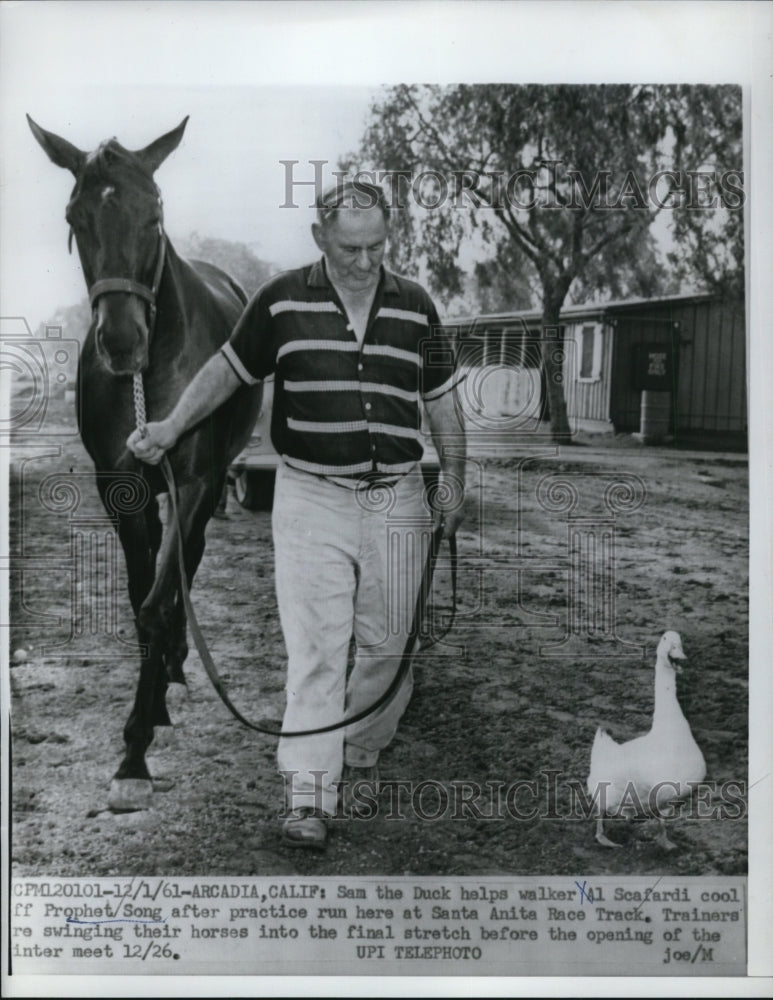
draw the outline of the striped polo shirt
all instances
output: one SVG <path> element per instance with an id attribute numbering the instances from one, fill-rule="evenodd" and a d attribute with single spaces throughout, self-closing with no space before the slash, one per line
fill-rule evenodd
<path id="1" fill-rule="evenodd" d="M 370 473 L 400 475 L 410 471 L 422 455 L 421 400 L 433 400 L 448 391 L 458 380 L 452 343 L 441 327 L 433 301 L 419 284 L 383 269 L 362 343 L 358 342 L 340 299 L 327 276 L 323 259 L 312 265 L 275 276 L 254 295 L 221 351 L 239 378 L 250 385 L 274 373 L 275 379 L 271 437 L 275 450 L 290 466 L 323 476 L 358 477 Z"/>

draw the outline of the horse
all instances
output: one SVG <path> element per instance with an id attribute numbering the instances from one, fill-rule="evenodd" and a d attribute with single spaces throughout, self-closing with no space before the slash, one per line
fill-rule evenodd
<path id="1" fill-rule="evenodd" d="M 182 581 L 177 558 L 175 528 L 160 518 L 158 497 L 169 490 L 158 468 L 141 463 L 125 446 L 135 425 L 134 376 L 141 373 L 148 419 L 166 418 L 197 371 L 228 338 L 248 299 L 242 288 L 223 271 L 207 263 L 182 259 L 164 232 L 162 199 L 153 174 L 181 142 L 188 119 L 141 150 L 128 151 L 113 137 L 88 154 L 27 118 L 33 134 L 52 162 L 74 174 L 75 184 L 64 214 L 77 247 L 92 306 L 91 322 L 80 353 L 76 400 L 79 434 L 94 465 L 100 500 L 114 518 L 125 558 L 129 596 L 134 614 L 141 659 L 135 697 L 124 731 L 125 753 L 111 782 L 107 806 L 116 812 L 150 807 L 154 783 L 144 759 L 157 727 L 171 726 L 167 705 L 167 685 L 185 685 L 183 664 L 187 655 L 186 620 L 181 588 L 191 585 L 205 548 L 205 526 L 218 507 L 229 464 L 249 440 L 261 402 L 261 387 L 241 387 L 209 417 L 186 434 L 168 454 L 177 487 L 179 521 L 187 579 Z M 127 475 L 143 479 L 145 503 L 119 510 L 108 505 L 111 487 Z"/>

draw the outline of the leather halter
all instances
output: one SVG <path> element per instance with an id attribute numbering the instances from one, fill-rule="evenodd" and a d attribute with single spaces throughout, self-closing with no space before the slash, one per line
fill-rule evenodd
<path id="1" fill-rule="evenodd" d="M 137 295 L 149 303 L 149 336 L 152 335 L 155 324 L 157 309 L 156 301 L 165 263 L 166 249 L 166 238 L 165 234 L 161 228 L 156 266 L 151 288 L 130 278 L 107 278 L 96 281 L 89 289 L 89 299 L 93 309 L 99 296 L 107 293 L 120 292 Z"/>

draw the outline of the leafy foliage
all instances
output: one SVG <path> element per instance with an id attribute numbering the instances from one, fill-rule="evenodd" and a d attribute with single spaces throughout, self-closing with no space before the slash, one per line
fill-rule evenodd
<path id="1" fill-rule="evenodd" d="M 175 241 L 175 245 L 182 256 L 208 262 L 219 267 L 240 283 L 250 296 L 278 270 L 276 266 L 257 257 L 250 247 L 240 242 L 211 237 L 200 236 L 197 232 L 193 232 L 188 237 Z"/>
<path id="2" fill-rule="evenodd" d="M 77 303 L 67 306 L 57 308 L 52 317 L 41 323 L 35 335 L 40 338 L 45 338 L 47 328 L 54 327 L 61 328 L 64 337 L 76 339 L 82 343 L 88 331 L 91 321 L 91 308 L 88 295 L 84 295 Z"/>
<path id="3" fill-rule="evenodd" d="M 685 203 L 673 211 L 672 230 L 677 249 L 667 255 L 677 277 L 737 303 L 743 302 L 744 292 L 743 160 L 742 143 L 742 92 L 738 86 L 685 86 L 673 87 L 668 96 L 674 135 L 674 164 L 685 176 Z"/>
<path id="4" fill-rule="evenodd" d="M 345 169 L 379 171 L 397 209 L 391 257 L 406 269 L 424 267 L 430 288 L 444 306 L 466 295 L 471 311 L 516 308 L 540 304 L 544 326 L 558 326 L 561 309 L 569 294 L 575 302 L 601 297 L 650 296 L 675 291 L 686 279 L 708 284 L 742 264 L 740 211 L 691 210 L 682 189 L 687 170 L 700 170 L 714 162 L 714 188 L 720 188 L 722 172 L 737 165 L 740 154 L 740 91 L 730 87 L 464 85 L 451 87 L 402 85 L 386 89 L 372 105 L 370 122 L 358 151 L 341 164 Z M 562 391 L 544 357 L 553 434 L 560 439 L 569 437 Z M 673 215 L 673 233 L 680 246 L 666 261 L 651 232 L 654 220 L 665 210 Z M 659 176 L 658 170 L 683 171 L 681 176 Z"/>
<path id="5" fill-rule="evenodd" d="M 205 261 L 219 267 L 240 283 L 250 296 L 270 277 L 278 270 L 276 266 L 260 259 L 243 243 L 210 237 L 203 237 L 194 232 L 184 239 L 175 239 L 175 247 L 182 256 Z M 57 309 L 52 317 L 41 324 L 37 335 L 45 336 L 45 327 L 57 326 L 62 328 L 64 335 L 83 341 L 91 323 L 91 310 L 88 295 L 84 295 L 78 303 Z"/>

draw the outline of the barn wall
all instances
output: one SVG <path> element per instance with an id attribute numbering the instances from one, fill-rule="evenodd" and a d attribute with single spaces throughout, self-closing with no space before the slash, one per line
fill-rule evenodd
<path id="1" fill-rule="evenodd" d="M 644 342 L 669 344 L 672 340 L 678 350 L 677 376 L 673 402 L 672 432 L 719 432 L 744 434 L 747 424 L 746 399 L 745 327 L 743 312 L 721 302 L 709 300 L 694 300 L 681 303 L 653 303 L 634 312 L 620 309 L 616 314 L 610 412 L 617 431 L 638 430 L 641 393 L 633 387 L 631 375 L 635 345 Z M 672 323 L 679 324 L 675 332 Z"/>
<path id="2" fill-rule="evenodd" d="M 676 429 L 738 432 L 746 430 L 747 422 L 745 328 L 743 312 L 719 302 L 705 301 L 672 310 L 674 317 L 680 324 L 680 359 L 678 389 L 676 395 Z"/>
<path id="3" fill-rule="evenodd" d="M 570 425 L 591 426 L 601 429 L 611 429 L 609 417 L 609 403 L 613 350 L 612 332 L 608 324 L 602 324 L 602 349 L 600 377 L 592 381 L 581 381 L 578 376 L 581 347 L 581 333 L 583 326 L 600 321 L 599 317 L 579 323 L 570 323 L 566 325 L 564 339 L 566 354 L 563 368 L 564 376 L 565 397 Z"/>
<path id="4" fill-rule="evenodd" d="M 516 316 L 510 321 L 488 321 L 476 320 L 461 326 L 458 354 L 459 366 L 472 371 L 459 392 L 465 413 L 496 419 L 513 417 L 512 426 L 528 425 L 531 429 L 539 421 L 542 409 L 542 386 L 540 372 L 540 356 L 538 334 L 529 330 Z"/>
<path id="5" fill-rule="evenodd" d="M 743 310 L 715 300 L 699 298 L 645 302 L 586 313 L 583 321 L 565 315 L 564 389 L 570 426 L 631 432 L 639 430 L 641 415 L 641 391 L 633 386 L 634 353 L 637 343 L 673 344 L 677 351 L 677 374 L 670 431 L 676 435 L 681 433 L 745 435 L 747 426 L 746 368 L 746 336 Z M 528 331 L 522 317 L 514 314 L 490 320 L 469 320 L 460 329 L 460 363 L 473 368 L 502 367 L 502 378 L 489 380 L 486 407 L 504 414 L 513 407 L 514 371 L 539 368 L 539 329 L 532 315 Z M 593 381 L 579 381 L 580 332 L 583 325 L 604 320 L 600 378 Z"/>
<path id="6" fill-rule="evenodd" d="M 636 386 L 634 379 L 636 347 L 640 344 L 658 345 L 668 352 L 679 347 L 679 336 L 667 309 L 649 306 L 638 308 L 635 314 L 621 313 L 612 317 L 614 331 L 613 336 L 614 353 L 611 376 L 610 415 L 616 432 L 634 432 L 639 430 L 641 419 L 641 389 Z M 677 357 L 677 365 L 681 365 L 681 357 Z M 669 430 L 673 433 L 673 417 Z"/>

